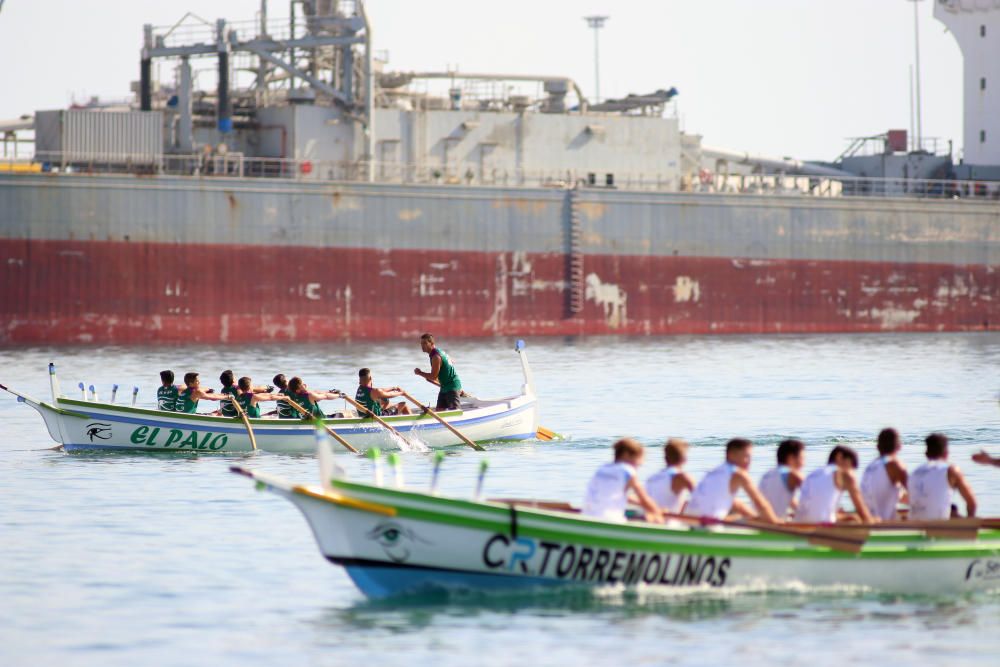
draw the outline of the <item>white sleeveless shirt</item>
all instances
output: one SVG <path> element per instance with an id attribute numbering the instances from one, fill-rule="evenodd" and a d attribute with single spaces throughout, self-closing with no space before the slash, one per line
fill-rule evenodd
<path id="1" fill-rule="evenodd" d="M 948 479 L 948 471 L 950 464 L 945 460 L 930 460 L 914 470 L 910 477 L 910 518 L 926 520 L 935 519 L 948 519 L 951 515 L 952 488 Z"/>
<path id="2" fill-rule="evenodd" d="M 766 472 L 761 478 L 758 487 L 762 494 L 769 502 L 778 518 L 786 518 L 795 494 L 788 489 L 787 479 L 789 470 L 788 466 L 780 465 Z"/>
<path id="3" fill-rule="evenodd" d="M 901 495 L 901 485 L 892 482 L 886 469 L 886 465 L 892 458 L 888 456 L 882 456 L 872 461 L 866 468 L 862 476 L 860 487 L 864 501 L 873 516 L 883 521 L 896 519 L 896 507 Z"/>
<path id="4" fill-rule="evenodd" d="M 691 516 L 705 516 L 723 520 L 730 512 L 733 504 L 734 496 L 730 489 L 731 478 L 736 469 L 735 465 L 728 463 L 724 463 L 708 473 L 696 486 L 684 514 Z"/>
<path id="5" fill-rule="evenodd" d="M 595 473 L 588 484 L 582 510 L 583 515 L 610 520 L 625 521 L 625 511 L 628 503 L 627 492 L 627 485 L 630 479 L 636 476 L 636 468 L 630 464 L 618 462 L 613 462 L 601 466 Z"/>
<path id="6" fill-rule="evenodd" d="M 802 484 L 799 505 L 794 517 L 796 522 L 817 523 L 832 523 L 836 521 L 839 504 L 843 492 L 836 487 L 834 475 L 838 467 L 832 463 L 816 470 L 806 477 Z"/>
<path id="7" fill-rule="evenodd" d="M 672 486 L 673 479 L 679 471 L 675 468 L 668 466 L 650 477 L 646 483 L 646 490 L 653 500 L 666 512 L 676 514 L 680 512 L 688 495 L 688 490 L 684 489 L 679 493 L 674 493 Z"/>

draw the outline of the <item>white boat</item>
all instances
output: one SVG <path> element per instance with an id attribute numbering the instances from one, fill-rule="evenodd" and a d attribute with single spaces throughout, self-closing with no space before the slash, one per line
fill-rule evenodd
<path id="1" fill-rule="evenodd" d="M 755 590 L 806 586 L 827 590 L 868 590 L 904 594 L 953 594 L 1000 589 L 1000 524 L 997 520 L 942 522 L 934 526 L 872 528 L 856 531 L 843 528 L 775 527 L 768 529 L 658 525 L 637 521 L 617 523 L 586 517 L 569 511 L 527 506 L 516 501 L 477 501 L 442 497 L 429 493 L 345 480 L 321 449 L 320 464 L 327 485 L 306 486 L 234 465 L 232 471 L 252 478 L 259 486 L 287 498 L 303 513 L 325 558 L 343 567 L 361 591 L 373 598 L 438 590 L 506 591 L 554 586 L 640 586 L 706 590 Z"/>
<path id="2" fill-rule="evenodd" d="M 69 398 L 61 393 L 54 366 L 50 364 L 51 402 L 42 401 L 0 385 L 40 413 L 51 437 L 68 451 L 84 449 L 207 452 L 243 452 L 253 450 L 247 429 L 241 420 L 227 417 L 181 413 Z M 461 409 L 437 412 L 446 421 L 476 443 L 534 439 L 538 430 L 537 402 L 532 375 L 523 341 L 518 341 L 517 350 L 524 380 L 520 394 L 506 398 L 487 400 L 469 397 L 462 399 Z M 348 418 L 326 419 L 322 422 L 357 449 L 423 446 L 438 448 L 464 444 L 459 438 L 429 414 L 382 417 L 408 441 L 404 443 L 370 418 Z M 310 453 L 315 451 L 315 422 L 299 419 L 251 418 L 250 422 L 259 450 L 281 453 Z"/>

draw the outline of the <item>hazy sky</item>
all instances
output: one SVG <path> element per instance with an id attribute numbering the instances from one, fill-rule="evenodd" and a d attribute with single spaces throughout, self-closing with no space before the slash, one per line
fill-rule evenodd
<path id="1" fill-rule="evenodd" d="M 568 75 L 593 95 L 593 36 L 581 17 L 592 12 L 611 16 L 601 35 L 602 97 L 674 87 L 680 89 L 679 114 L 684 130 L 702 134 L 708 145 L 771 155 L 834 159 L 846 145 L 845 138 L 910 127 L 908 69 L 914 59 L 912 2 L 902 0 L 368 0 L 376 48 L 390 52 L 389 70 L 441 70 L 457 64 L 461 70 Z M 137 79 L 143 23 L 171 24 L 189 10 L 205 18 L 253 19 L 260 0 L 6 0 L 0 13 L 0 120 L 43 108 L 58 108 L 93 95 L 121 99 L 128 95 L 130 81 Z M 956 42 L 932 16 L 932 1 L 921 2 L 924 136 L 955 140 L 956 152 L 961 146 L 961 58 Z M 288 2 L 270 0 L 271 17 L 288 16 Z"/>

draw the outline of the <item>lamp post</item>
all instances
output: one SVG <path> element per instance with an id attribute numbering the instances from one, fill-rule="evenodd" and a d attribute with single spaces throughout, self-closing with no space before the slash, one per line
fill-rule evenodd
<path id="1" fill-rule="evenodd" d="M 919 27 L 919 4 L 922 0 L 909 0 L 913 2 L 914 10 L 914 26 L 915 48 L 915 93 L 916 101 L 915 105 L 916 113 L 916 127 L 915 150 L 922 150 L 922 120 L 921 97 L 921 77 L 920 54 Z"/>
<path id="2" fill-rule="evenodd" d="M 599 30 L 602 28 L 609 17 L 598 15 L 584 16 L 584 19 L 588 25 L 594 32 L 595 89 L 595 103 L 600 103 L 599 54 Z"/>

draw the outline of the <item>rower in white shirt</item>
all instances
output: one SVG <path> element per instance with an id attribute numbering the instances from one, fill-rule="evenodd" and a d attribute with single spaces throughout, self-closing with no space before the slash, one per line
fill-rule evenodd
<path id="1" fill-rule="evenodd" d="M 683 469 L 687 459 L 688 443 L 682 439 L 676 438 L 670 438 L 665 445 L 664 452 L 666 467 L 647 479 L 646 490 L 649 495 L 664 512 L 672 514 L 680 514 L 683 510 L 690 492 L 694 487 L 693 479 Z"/>
<path id="2" fill-rule="evenodd" d="M 867 466 L 862 476 L 860 485 L 864 501 L 874 517 L 882 521 L 889 521 L 897 518 L 897 504 L 904 498 L 908 481 L 908 474 L 905 466 L 897 457 L 902 445 L 896 429 L 886 428 L 879 433 L 877 443 L 879 456 Z"/>
<path id="3" fill-rule="evenodd" d="M 951 502 L 953 491 L 957 490 L 966 502 L 967 516 L 974 517 L 977 506 L 975 496 L 958 467 L 948 462 L 948 439 L 944 434 L 932 433 L 925 440 L 927 462 L 915 469 L 910 477 L 910 520 L 949 519 L 953 513 Z"/>
<path id="4" fill-rule="evenodd" d="M 595 473 L 588 484 L 581 514 L 606 520 L 622 522 L 626 520 L 625 512 L 630 501 L 630 491 L 646 513 L 645 518 L 646 522 L 663 523 L 662 513 L 654 501 L 649 497 L 637 476 L 637 468 L 643 464 L 644 450 L 642 444 L 630 438 L 624 438 L 614 443 L 614 462 L 603 465 Z"/>
<path id="5" fill-rule="evenodd" d="M 766 499 L 760 492 L 748 473 L 752 454 L 752 444 L 748 439 L 736 438 L 728 442 L 726 448 L 726 462 L 706 474 L 693 491 L 684 513 L 690 516 L 724 519 L 732 512 L 748 518 L 756 518 L 775 523 L 781 523 Z M 734 496 L 742 489 L 747 493 L 756 508 L 756 514 Z"/>
<path id="6" fill-rule="evenodd" d="M 803 482 L 798 507 L 795 513 L 795 521 L 806 523 L 835 523 L 838 518 L 838 508 L 844 491 L 848 492 L 860 520 L 866 523 L 872 522 L 872 518 L 863 500 L 854 472 L 858 466 L 858 457 L 854 450 L 845 446 L 836 446 L 830 453 L 827 465 L 812 472 Z"/>
<path id="7" fill-rule="evenodd" d="M 801 441 L 793 439 L 781 441 L 777 450 L 777 466 L 766 472 L 762 477 L 759 483 L 759 488 L 761 492 L 771 505 L 774 512 L 779 518 L 786 518 L 791 510 L 795 509 L 797 505 L 796 494 L 803 481 L 802 470 L 804 466 L 805 446 Z"/>

